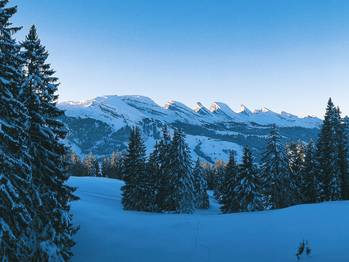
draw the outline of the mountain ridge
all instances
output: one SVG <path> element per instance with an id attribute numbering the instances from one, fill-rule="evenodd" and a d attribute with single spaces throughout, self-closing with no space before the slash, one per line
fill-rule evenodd
<path id="1" fill-rule="evenodd" d="M 209 110 L 199 102 L 192 109 L 180 102 L 171 100 L 162 107 L 157 104 L 149 97 L 134 95 L 119 96 L 115 95 L 100 96 L 90 100 L 61 102 L 56 105 L 66 111 L 66 116 L 62 118 L 70 132 L 66 141 L 79 155 L 86 155 L 90 151 L 100 156 L 109 154 L 117 149 L 121 151 L 125 149 L 127 145 L 128 134 L 131 126 L 136 125 L 141 127 L 144 139 L 149 153 L 156 140 L 161 139 L 161 130 L 166 124 L 173 133 L 173 128 L 182 128 L 187 136 L 187 141 L 192 149 L 193 158 L 199 157 L 203 160 L 211 162 L 221 158 L 227 159 L 228 150 L 235 150 L 239 156 L 243 146 L 248 144 L 255 152 L 258 160 L 263 146 L 263 142 L 271 127 L 275 123 L 280 130 L 285 142 L 300 139 L 305 142 L 309 142 L 310 138 L 314 140 L 318 130 L 322 123 L 321 119 L 312 116 L 300 117 L 286 112 L 276 113 L 264 107 L 258 110 L 251 111 L 242 104 L 238 112 L 233 111 L 225 102 L 213 102 Z"/>

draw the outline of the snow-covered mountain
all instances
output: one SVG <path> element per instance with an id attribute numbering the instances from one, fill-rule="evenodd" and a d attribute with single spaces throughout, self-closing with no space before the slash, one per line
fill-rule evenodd
<path id="1" fill-rule="evenodd" d="M 66 115 L 63 119 L 69 129 L 69 134 L 66 141 L 79 155 L 86 155 L 91 151 L 100 156 L 109 155 L 117 149 L 123 150 L 127 147 L 128 136 L 131 126 L 137 125 L 141 127 L 148 150 L 150 152 L 156 140 L 161 138 L 161 129 L 166 123 L 172 131 L 175 128 L 182 128 L 187 135 L 187 140 L 192 150 L 193 158 L 200 157 L 207 161 L 212 162 L 222 158 L 226 160 L 229 150 L 235 150 L 238 156 L 242 155 L 242 147 L 248 144 L 256 154 L 257 160 L 264 145 L 265 137 L 269 132 L 271 125 L 275 123 L 278 127 L 286 142 L 301 140 L 307 143 L 311 138 L 315 139 L 322 120 L 311 116 L 300 117 L 284 112 L 276 113 L 266 108 L 251 111 L 242 104 L 238 112 L 233 111 L 227 104 L 220 102 L 214 102 L 208 110 L 199 101 L 193 109 L 177 101 L 170 101 L 161 107 L 148 97 L 132 95 L 123 96 L 111 95 L 98 97 L 92 100 L 59 103 L 58 107 L 66 111 Z"/>

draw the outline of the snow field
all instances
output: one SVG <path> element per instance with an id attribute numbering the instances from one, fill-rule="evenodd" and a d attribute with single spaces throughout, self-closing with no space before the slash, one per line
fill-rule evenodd
<path id="1" fill-rule="evenodd" d="M 211 207 L 207 210 L 197 210 L 195 214 L 163 214 L 129 211 L 122 210 L 120 186 L 124 185 L 122 181 L 105 178 L 83 177 L 70 177 L 68 185 L 79 187 L 75 194 L 79 196 L 80 200 L 73 203 L 71 211 L 73 218 L 74 225 L 81 225 L 81 230 L 73 237 L 78 244 L 72 249 L 75 255 L 72 260 L 76 262 L 101 261 L 207 261 L 284 261 L 297 261 L 296 254 L 300 241 L 308 239 L 311 250 L 310 256 L 303 256 L 299 261 L 349 261 L 349 201 L 302 205 L 283 209 L 250 213 L 220 214 L 218 202 L 210 196 Z"/>

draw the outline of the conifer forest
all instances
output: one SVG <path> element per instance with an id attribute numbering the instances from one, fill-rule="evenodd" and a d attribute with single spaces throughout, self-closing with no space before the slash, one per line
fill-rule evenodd
<path id="1" fill-rule="evenodd" d="M 103 177 L 123 181 L 121 202 L 124 210 L 172 214 L 192 214 L 197 210 L 210 208 L 209 190 L 213 190 L 213 197 L 219 202 L 221 214 L 274 210 L 302 204 L 349 200 L 349 117 L 341 117 L 341 111 L 329 97 L 323 122 L 317 137 L 305 143 L 300 139 L 287 144 L 282 142 L 278 127 L 274 124 L 266 137 L 261 160 L 256 162 L 251 149 L 253 144 L 246 145 L 243 150 L 242 158 L 238 159 L 233 148 L 229 153 L 229 161 L 218 160 L 213 164 L 193 158 L 183 130 L 178 128 L 171 132 L 165 122 L 162 134 L 149 155 L 139 126 L 131 127 L 127 148 L 121 152 L 117 150 L 111 155 L 99 158 L 91 152 L 82 158 L 64 143 L 68 131 L 61 118 L 66 113 L 57 107 L 59 82 L 55 72 L 47 61 L 49 54 L 39 37 L 36 26 L 32 25 L 24 40 L 17 42 L 13 35 L 22 28 L 12 26 L 11 19 L 18 7 L 7 7 L 8 0 L 0 0 L 0 262 L 27 261 L 69 261 L 73 258 L 74 236 L 81 226 L 73 224 L 73 217 L 70 211 L 72 203 L 80 200 L 75 194 L 76 188 L 66 184 L 70 177 Z"/>

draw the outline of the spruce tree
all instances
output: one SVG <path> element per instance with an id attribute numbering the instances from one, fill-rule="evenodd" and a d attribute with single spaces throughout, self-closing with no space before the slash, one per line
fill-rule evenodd
<path id="1" fill-rule="evenodd" d="M 198 158 L 193 169 L 194 182 L 195 196 L 195 200 L 196 198 L 195 204 L 196 208 L 205 209 L 206 209 L 210 206 L 209 200 L 209 196 L 207 193 L 207 183 L 204 177 L 204 174 L 203 169 L 200 162 L 200 159 Z"/>
<path id="2" fill-rule="evenodd" d="M 110 161 L 110 178 L 113 178 L 121 180 L 123 179 L 122 169 L 122 159 L 119 150 L 117 150 L 116 153 L 116 155 L 114 151 L 113 152 Z"/>
<path id="3" fill-rule="evenodd" d="M 257 171 L 257 168 L 254 163 L 254 159 L 251 151 L 247 145 L 243 151 L 242 162 L 239 166 L 239 173 L 238 178 L 237 185 L 234 190 L 236 195 L 237 203 L 240 212 L 244 212 L 259 211 L 263 210 L 263 200 L 261 180 Z"/>
<path id="4" fill-rule="evenodd" d="M 320 187 L 320 183 L 318 178 L 316 156 L 315 158 L 316 151 L 315 146 L 312 140 L 308 144 L 306 148 L 304 167 L 302 171 L 302 184 L 301 191 L 302 199 L 302 203 L 306 204 L 309 203 L 316 203 L 320 202 L 322 192 Z"/>
<path id="5" fill-rule="evenodd" d="M 340 153 L 341 165 L 342 183 L 341 187 L 342 197 L 343 200 L 348 200 L 349 198 L 349 118 L 347 115 L 342 121 L 343 130 L 342 139 L 340 146 L 340 150 L 341 154 Z"/>
<path id="6" fill-rule="evenodd" d="M 213 190 L 214 187 L 215 173 L 214 169 L 212 165 L 206 162 L 202 162 L 202 165 L 205 179 L 207 183 L 207 185 L 209 190 Z"/>
<path id="7" fill-rule="evenodd" d="M 161 187 L 160 181 L 161 175 L 159 163 L 159 145 L 157 141 L 156 142 L 153 151 L 150 153 L 148 162 L 147 163 L 147 169 L 149 180 L 148 178 L 149 186 L 149 203 L 150 211 L 153 212 L 161 212 L 162 210 L 159 206 L 157 200 L 159 193 L 161 190 L 160 185 Z"/>
<path id="8" fill-rule="evenodd" d="M 287 207 L 293 205 L 295 202 L 294 197 L 294 193 L 293 182 L 291 181 L 289 165 L 288 164 L 288 159 L 285 152 L 285 145 L 281 141 L 281 135 L 277 132 L 276 125 L 274 124 L 266 140 L 266 145 L 264 148 L 261 164 L 260 172 L 262 177 L 264 190 L 264 194 L 266 198 L 266 209 L 277 209 Z"/>
<path id="9" fill-rule="evenodd" d="M 10 19 L 17 11 L 17 7 L 6 8 L 8 1 L 0 1 L 0 93 L 0 182 L 0 261 L 26 261 L 30 251 L 27 241 L 26 233 L 30 227 L 30 223 L 34 215 L 31 208 L 32 202 L 29 192 L 29 188 L 31 181 L 30 159 L 26 145 L 27 141 L 28 118 L 27 111 L 23 105 L 17 99 L 17 95 L 22 92 L 20 83 L 22 71 L 20 66 L 21 60 L 19 56 L 19 47 L 11 36 L 21 28 L 15 27 L 11 27 Z"/>
<path id="10" fill-rule="evenodd" d="M 195 201 L 194 188 L 193 184 L 194 180 L 191 170 L 191 155 L 190 150 L 188 145 L 185 141 L 185 136 L 180 128 L 179 130 L 175 130 L 170 149 L 170 157 L 171 161 L 168 168 L 170 180 L 169 187 L 171 188 L 170 193 L 166 202 L 173 204 L 167 208 L 178 213 L 193 213 L 194 211 Z"/>
<path id="11" fill-rule="evenodd" d="M 28 147 L 32 160 L 31 164 L 32 170 L 32 189 L 31 194 L 33 201 L 32 207 L 35 213 L 31 225 L 31 247 L 30 259 L 34 261 L 65 261 L 70 259 L 72 255 L 71 249 L 75 243 L 72 238 L 76 231 L 72 224 L 72 216 L 70 212 L 70 202 L 78 199 L 73 193 L 75 189 L 65 184 L 70 175 L 65 171 L 67 163 L 62 157 L 67 154 L 67 149 L 63 142 L 67 132 L 62 122 L 57 118 L 64 115 L 64 111 L 60 110 L 56 105 L 58 97 L 56 93 L 58 85 L 54 72 L 46 62 L 48 54 L 38 37 L 35 26 L 31 26 L 29 33 L 21 44 L 24 69 L 22 89 L 19 97 L 28 110 L 28 114 L 30 117 L 28 133 Z"/>
<path id="12" fill-rule="evenodd" d="M 70 157 L 69 167 L 68 169 L 71 176 L 82 176 L 84 171 L 83 168 L 83 166 L 81 162 L 80 157 L 76 155 L 75 151 L 73 150 Z"/>
<path id="13" fill-rule="evenodd" d="M 302 187 L 302 172 L 304 167 L 305 153 L 305 145 L 299 140 L 297 145 L 296 145 L 293 140 L 288 146 L 286 143 L 286 149 L 289 163 L 290 173 L 290 179 L 293 184 L 292 186 L 294 189 L 294 197 L 295 203 L 301 203 L 302 201 L 301 189 Z"/>
<path id="14" fill-rule="evenodd" d="M 101 175 L 102 177 L 106 177 L 110 178 L 110 168 L 111 170 L 110 158 L 105 156 L 104 154 L 102 161 L 101 168 Z"/>
<path id="15" fill-rule="evenodd" d="M 173 211 L 174 207 L 173 206 L 173 201 L 170 197 L 173 193 L 173 189 L 170 185 L 170 175 L 169 168 L 171 160 L 170 158 L 171 138 L 167 125 L 165 125 L 162 130 L 162 138 L 159 142 L 158 146 L 157 158 L 156 160 L 159 167 L 159 171 L 158 176 L 156 180 L 157 195 L 156 196 L 156 205 L 159 211 Z"/>
<path id="16" fill-rule="evenodd" d="M 90 151 L 88 156 L 83 158 L 82 165 L 83 163 L 84 171 L 84 176 L 89 176 L 94 177 L 96 174 L 96 169 L 93 160 L 93 156 L 92 151 Z"/>
<path id="17" fill-rule="evenodd" d="M 146 148 L 143 140 L 141 136 L 141 132 L 139 127 L 135 125 L 131 130 L 127 149 L 125 153 L 124 165 L 123 174 L 125 185 L 121 187 L 122 195 L 122 205 L 125 210 L 144 211 L 149 211 L 149 207 L 148 203 L 149 199 L 148 192 L 148 176 L 146 164 Z"/>
<path id="18" fill-rule="evenodd" d="M 95 177 L 99 177 L 101 176 L 100 171 L 99 163 L 97 157 L 98 156 L 94 156 L 92 163 L 93 163 L 94 171 L 95 172 L 93 176 Z"/>
<path id="19" fill-rule="evenodd" d="M 343 130 L 341 125 L 340 112 L 334 105 L 331 98 L 330 98 L 327 104 L 326 111 L 322 126 L 318 135 L 317 145 L 316 143 L 317 151 L 316 156 L 318 164 L 318 171 L 321 189 L 323 192 L 323 196 L 321 197 L 321 201 L 333 201 L 342 199 L 341 187 L 342 187 L 341 161 L 342 161 L 340 149 L 341 149 Z"/>
<path id="20" fill-rule="evenodd" d="M 224 179 L 222 185 L 222 195 L 219 201 L 221 205 L 220 209 L 224 213 L 231 213 L 238 212 L 239 210 L 239 204 L 237 201 L 237 195 L 235 189 L 237 185 L 238 179 L 238 167 L 236 162 L 235 157 L 234 151 L 231 151 L 229 155 L 229 159 L 227 165 L 225 169 L 225 174 Z"/>
<path id="21" fill-rule="evenodd" d="M 226 162 L 223 161 L 223 159 L 218 159 L 214 164 L 215 175 L 213 176 L 215 177 L 214 182 L 214 190 L 213 195 L 219 202 L 221 198 L 224 190 L 223 185 L 225 178 L 225 174 Z"/>

